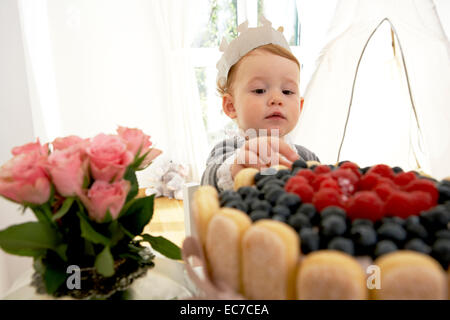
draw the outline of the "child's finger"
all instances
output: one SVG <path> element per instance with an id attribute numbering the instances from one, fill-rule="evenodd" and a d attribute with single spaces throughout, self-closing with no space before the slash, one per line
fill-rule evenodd
<path id="1" fill-rule="evenodd" d="M 242 165 L 246 167 L 250 167 L 260 169 L 269 167 L 266 165 L 270 164 L 270 160 L 269 162 L 264 162 L 258 155 L 258 154 L 250 150 L 246 149 L 242 149 L 238 154 L 235 160 L 235 163 L 238 164 Z"/>
<path id="2" fill-rule="evenodd" d="M 288 160 L 292 163 L 293 162 L 298 159 L 299 159 L 299 155 L 284 141 L 280 139 L 273 139 L 270 143 L 271 149 L 285 157 Z"/>

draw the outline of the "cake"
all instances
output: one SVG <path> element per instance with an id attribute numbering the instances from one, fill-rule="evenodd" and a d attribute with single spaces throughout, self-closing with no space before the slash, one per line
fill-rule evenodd
<path id="1" fill-rule="evenodd" d="M 194 195 L 194 216 L 199 240 L 205 252 L 208 272 L 214 283 L 225 283 L 235 292 L 249 299 L 381 299 L 448 299 L 449 292 L 450 232 L 450 181 L 445 179 L 440 181 L 413 171 L 405 172 L 399 167 L 392 168 L 383 164 L 362 168 L 351 162 L 345 161 L 333 166 L 296 160 L 290 168 L 279 166 L 261 172 L 255 169 L 242 169 L 234 179 L 234 189 L 218 193 L 212 186 L 201 186 Z"/>

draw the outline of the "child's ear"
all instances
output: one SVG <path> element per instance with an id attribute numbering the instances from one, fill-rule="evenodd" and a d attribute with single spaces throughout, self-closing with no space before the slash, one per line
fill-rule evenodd
<path id="1" fill-rule="evenodd" d="M 222 107 L 225 114 L 232 119 L 234 119 L 237 117 L 236 110 L 234 106 L 234 101 L 233 97 L 229 94 L 225 94 L 222 98 Z"/>
<path id="2" fill-rule="evenodd" d="M 300 114 L 302 111 L 304 102 L 304 98 L 302 96 L 300 99 Z"/>

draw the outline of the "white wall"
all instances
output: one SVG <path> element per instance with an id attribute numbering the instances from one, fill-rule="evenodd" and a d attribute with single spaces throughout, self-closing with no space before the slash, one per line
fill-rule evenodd
<path id="1" fill-rule="evenodd" d="M 25 60 L 17 4 L 17 0 L 0 0 L 0 7 L 0 131 L 0 164 L 4 163 L 11 157 L 10 150 L 14 147 L 34 140 L 25 64 Z M 7 254 L 0 250 L 0 298 L 6 291 L 25 270 L 31 267 L 32 259 L 25 257 L 19 257 Z M 19 206 L 0 198 L 0 230 L 10 225 L 32 220 L 34 216 L 29 211 L 25 215 L 21 214 Z"/>

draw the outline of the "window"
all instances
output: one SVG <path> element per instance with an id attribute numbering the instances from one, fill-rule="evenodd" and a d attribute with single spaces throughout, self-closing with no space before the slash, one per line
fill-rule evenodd
<path id="1" fill-rule="evenodd" d="M 208 136 L 208 142 L 211 148 L 216 143 L 225 138 L 227 130 L 237 130 L 236 124 L 223 113 L 221 99 L 216 90 L 216 64 L 221 55 L 218 48 L 223 37 L 230 41 L 237 36 L 237 26 L 245 20 L 249 20 L 249 27 L 256 27 L 259 23 L 258 19 L 261 14 L 271 21 L 274 28 L 283 27 L 285 36 L 291 46 L 292 51 L 296 54 L 300 39 L 300 27 L 295 0 L 202 0 L 205 2 L 203 12 L 198 12 L 199 19 L 196 33 L 191 46 L 191 51 L 203 113 L 203 119 Z"/>

